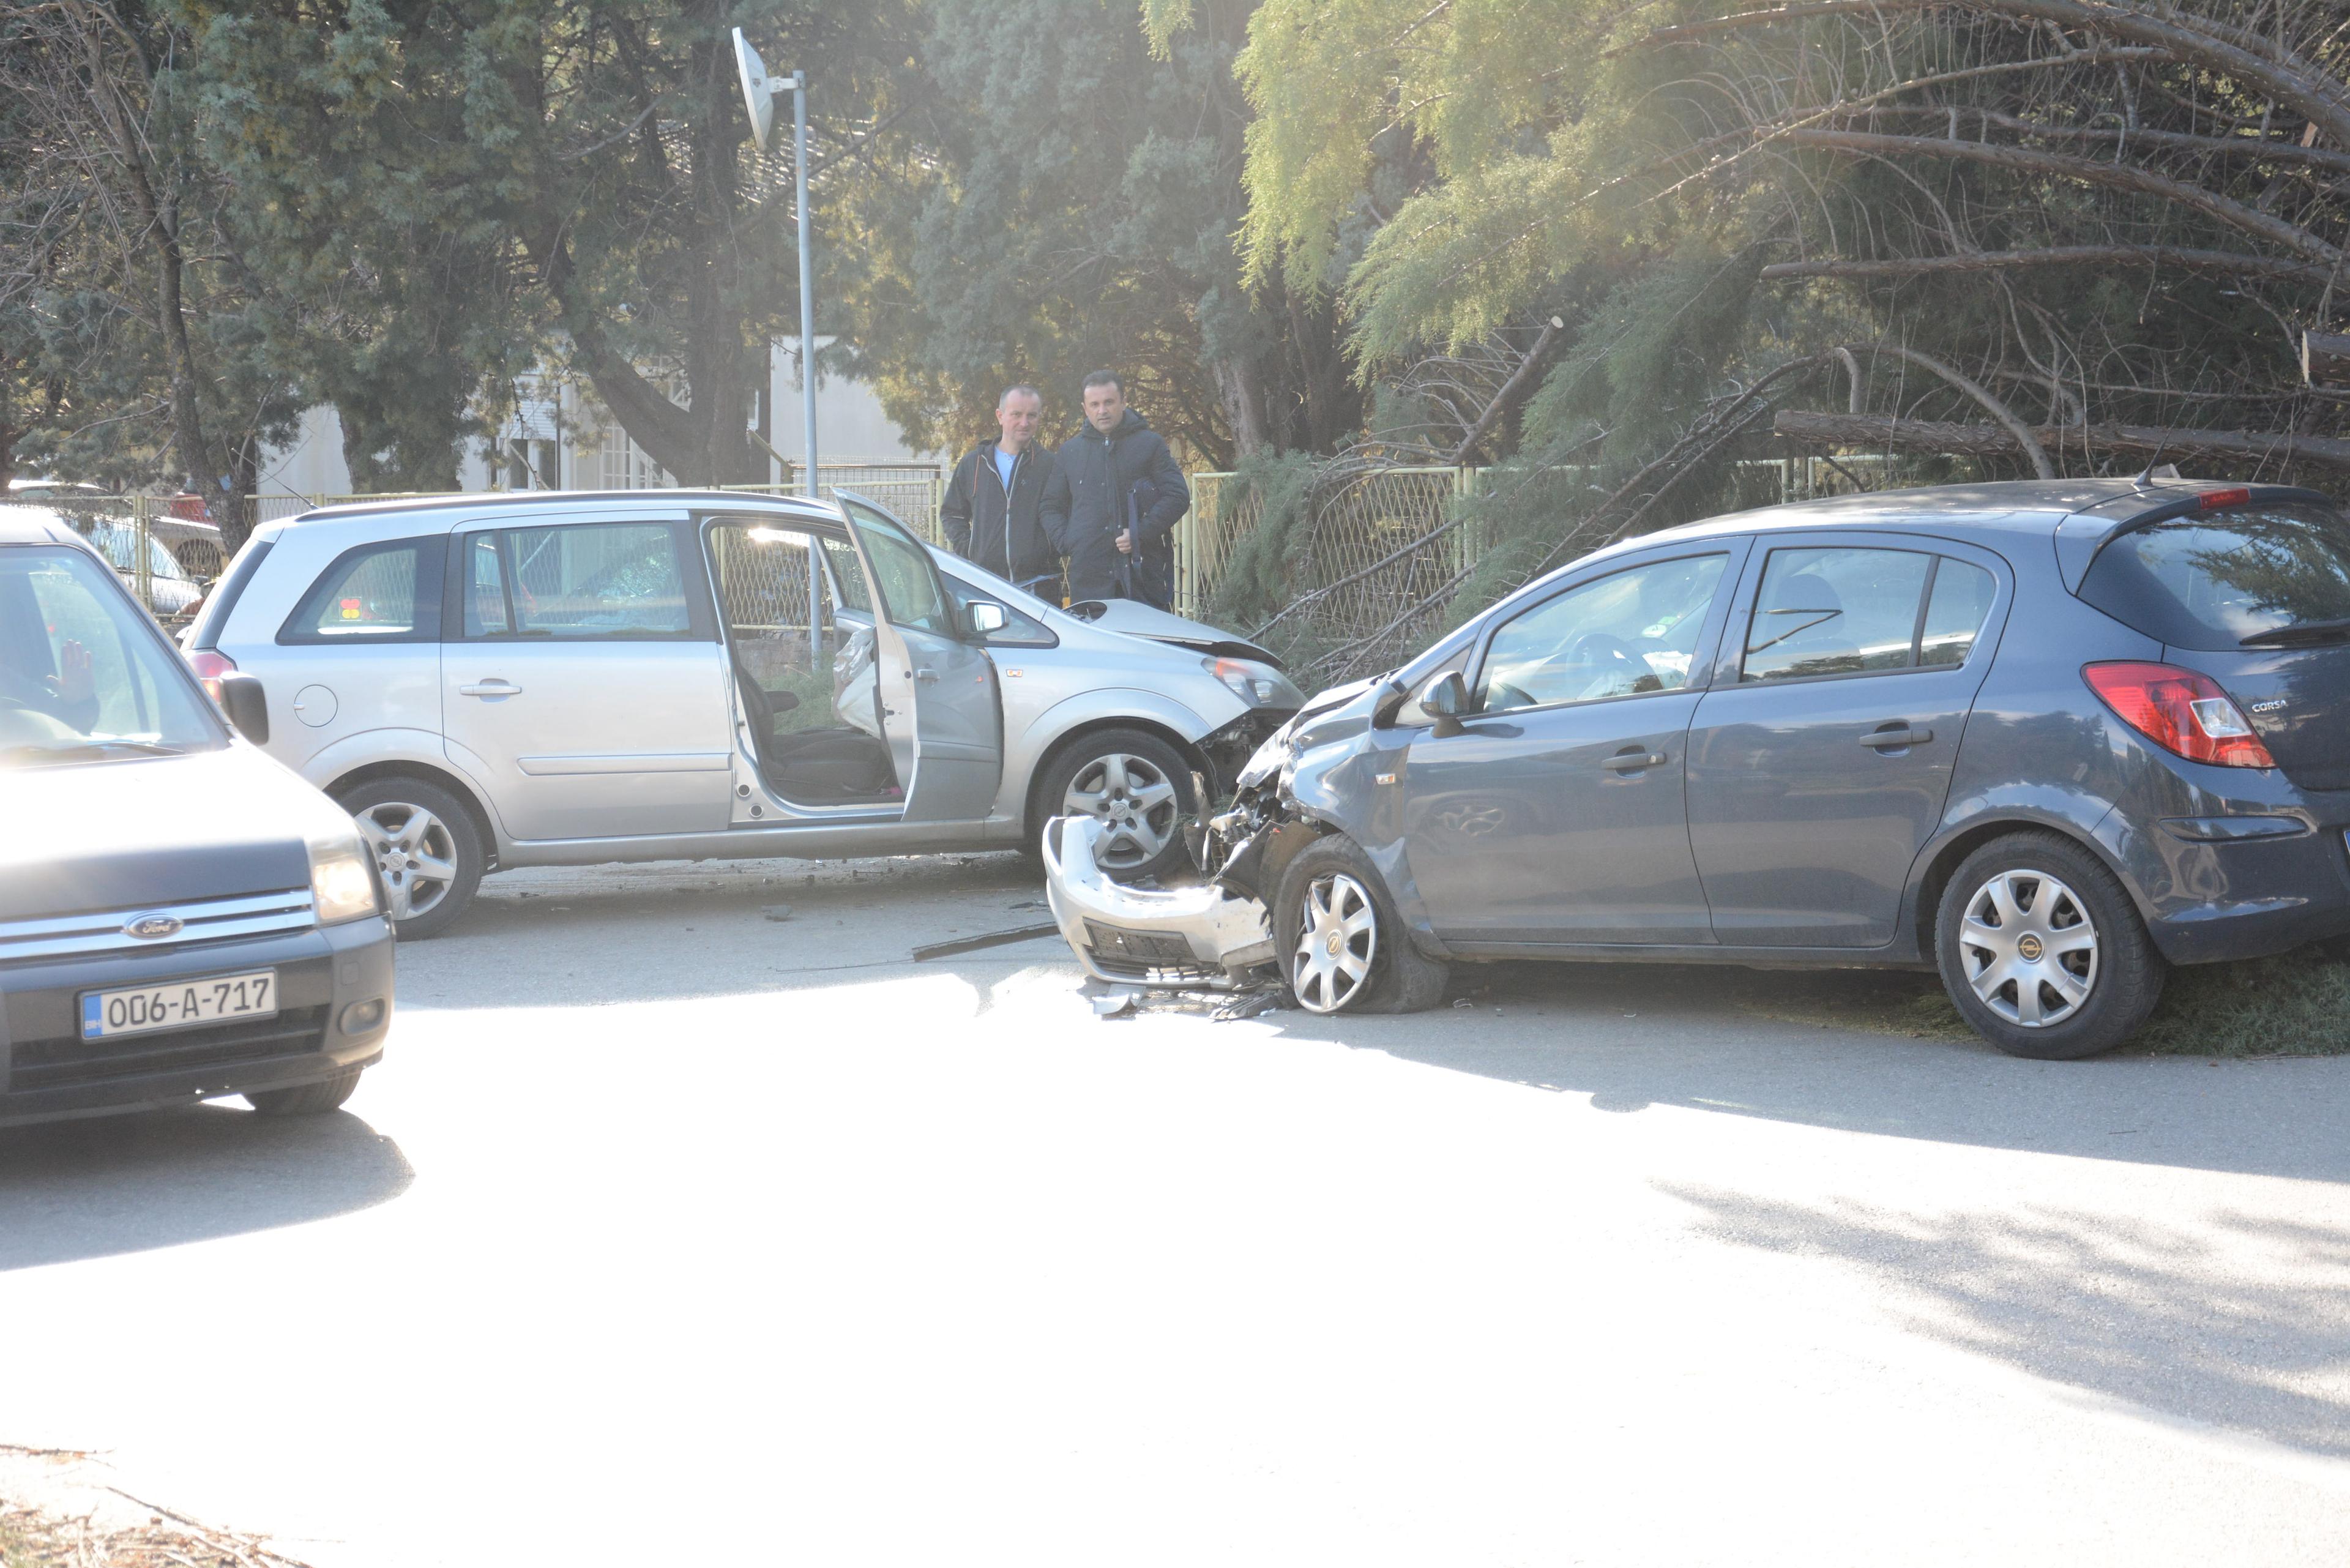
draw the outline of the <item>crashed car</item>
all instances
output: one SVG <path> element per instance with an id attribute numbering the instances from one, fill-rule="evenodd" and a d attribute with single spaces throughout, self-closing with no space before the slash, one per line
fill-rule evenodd
<path id="1" fill-rule="evenodd" d="M 1045 846 L 1055 919 L 1091 974 L 1127 984 L 1235 987 L 1276 981 L 1313 1012 L 1403 1011 L 1434 1004 L 1454 963 L 1533 958 L 1936 969 L 1959 1011 L 1994 1046 L 2019 1056 L 2068 1060 L 2112 1048 L 2146 1022 L 2170 966 L 2259 957 L 2350 932 L 2350 519 L 2314 491 L 2139 478 L 1944 487 L 1827 499 L 1688 524 L 1611 546 L 1525 587 L 1393 673 L 1322 692 L 1256 752 L 1202 846 L 1206 886 L 1162 892 L 1113 885 L 1093 865 L 1098 826 L 1072 819 L 1047 826 Z"/>

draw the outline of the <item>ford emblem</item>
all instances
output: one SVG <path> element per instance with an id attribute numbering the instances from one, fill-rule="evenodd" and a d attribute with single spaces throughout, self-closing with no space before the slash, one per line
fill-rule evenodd
<path id="1" fill-rule="evenodd" d="M 177 935 L 183 929 L 184 921 L 167 914 L 152 913 L 139 917 L 127 923 L 122 929 L 127 935 L 144 940 L 159 940 Z"/>

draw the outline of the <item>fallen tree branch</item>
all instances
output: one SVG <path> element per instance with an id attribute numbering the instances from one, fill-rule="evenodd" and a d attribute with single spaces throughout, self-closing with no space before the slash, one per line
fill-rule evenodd
<path id="1" fill-rule="evenodd" d="M 1853 279 L 1914 276 L 2056 265 L 2170 265 L 2252 276 L 2274 277 L 2321 285 L 2334 277 L 2334 266 L 2286 258 L 2173 246 L 2116 244 L 2045 247 L 2036 249 L 1970 252 L 1949 255 L 1856 260 L 1828 258 L 1767 264 L 1758 273 L 1762 280 L 1814 277 Z"/>
<path id="2" fill-rule="evenodd" d="M 2037 174 L 2052 174 L 2148 195 L 2201 212 L 2223 223 L 2326 264 L 2340 264 L 2345 253 L 2304 229 L 2205 188 L 2134 166 L 2015 146 L 1912 136 L 1810 129 L 1781 132 L 1780 143 L 1866 157 L 1940 159 L 1980 163 Z"/>
<path id="3" fill-rule="evenodd" d="M 2030 433 L 2043 443 L 2112 452 L 2161 452 L 2175 458 L 2305 462 L 2332 469 L 2350 471 L 2350 441 L 2284 431 L 2224 431 L 2104 424 L 2036 427 Z M 1793 440 L 1824 445 L 1872 446 L 1970 456 L 2015 456 L 2022 450 L 2012 433 L 1999 426 L 1786 410 L 1773 417 L 1773 432 Z"/>
<path id="4" fill-rule="evenodd" d="M 2041 479 L 2053 479 L 2059 476 L 2046 452 L 2028 427 L 1999 399 L 1972 379 L 1939 359 L 1907 348 L 1890 344 L 1850 345 L 1849 349 L 1890 356 L 1918 366 L 1940 379 L 1979 404 L 2018 443 Z"/>

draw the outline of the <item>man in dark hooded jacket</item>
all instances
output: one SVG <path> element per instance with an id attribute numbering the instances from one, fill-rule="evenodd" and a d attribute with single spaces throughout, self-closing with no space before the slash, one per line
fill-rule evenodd
<path id="1" fill-rule="evenodd" d="M 1067 560 L 1073 600 L 1131 597 L 1164 609 L 1172 603 L 1172 532 L 1191 503 L 1187 484 L 1164 440 L 1124 401 L 1122 382 L 1115 373 L 1101 369 L 1084 378 L 1085 427 L 1063 445 L 1042 506 L 1045 524 Z"/>
<path id="2" fill-rule="evenodd" d="M 1058 603 L 1060 565 L 1055 535 L 1045 525 L 1041 509 L 1056 462 L 1034 438 L 1041 417 L 1042 397 L 1035 388 L 1014 385 L 1002 395 L 997 410 L 1001 439 L 982 442 L 951 472 L 941 506 L 941 523 L 950 546 L 957 555 L 1030 591 Z"/>

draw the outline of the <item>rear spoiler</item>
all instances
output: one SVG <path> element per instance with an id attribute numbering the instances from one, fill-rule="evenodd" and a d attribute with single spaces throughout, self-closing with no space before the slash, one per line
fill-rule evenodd
<path id="1" fill-rule="evenodd" d="M 2060 521 L 2054 535 L 2059 569 L 2067 590 L 2076 593 L 2097 556 L 2114 541 L 2142 529 L 2180 516 L 2255 504 L 2297 503 L 2334 507 L 2338 504 L 2332 496 L 2303 487 L 2267 484 L 2229 486 L 2209 485 L 2183 491 L 2176 485 L 2166 484 L 2071 514 Z"/>

